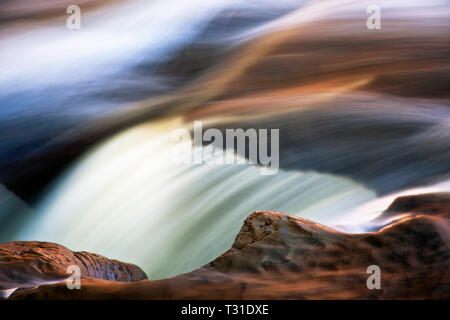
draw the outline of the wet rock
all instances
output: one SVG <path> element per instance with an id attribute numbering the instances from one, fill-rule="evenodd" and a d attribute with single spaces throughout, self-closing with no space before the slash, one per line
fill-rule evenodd
<path id="1" fill-rule="evenodd" d="M 446 216 L 450 215 L 450 192 L 442 192 L 440 193 L 434 193 L 422 194 L 398 197 L 383 213 L 380 218 L 392 217 L 401 213 L 407 213 L 417 215 L 417 214 L 438 215 Z"/>
<path id="2" fill-rule="evenodd" d="M 37 285 L 65 280 L 72 274 L 67 274 L 67 268 L 72 265 L 77 265 L 80 269 L 82 277 L 86 277 L 113 281 L 132 282 L 147 279 L 146 274 L 138 267 L 132 264 L 121 262 L 116 260 L 112 260 L 97 254 L 86 252 L 75 252 L 68 249 L 63 246 L 53 243 L 32 241 L 19 241 L 0 244 L 0 290 L 6 291 L 16 288 L 32 287 Z"/>
<path id="3" fill-rule="evenodd" d="M 17 299 L 185 299 L 450 299 L 450 273 L 450 221 L 447 214 L 428 214 L 406 215 L 379 231 L 362 234 L 343 233 L 311 221 L 282 213 L 261 211 L 251 214 L 245 221 L 231 248 L 212 262 L 192 272 L 168 279 L 130 283 L 106 281 L 90 278 L 83 282 L 83 290 L 68 290 L 64 283 L 54 283 L 15 292 L 10 298 Z M 440 195 L 426 195 L 420 202 L 416 197 L 413 202 L 399 198 L 388 208 L 412 212 L 425 210 L 417 208 L 430 208 L 431 199 L 442 199 Z M 368 276 L 367 268 L 373 265 L 379 266 L 381 273 L 381 289 L 369 289 L 366 284 Z M 447 209 L 445 200 L 433 212 L 443 213 Z"/>

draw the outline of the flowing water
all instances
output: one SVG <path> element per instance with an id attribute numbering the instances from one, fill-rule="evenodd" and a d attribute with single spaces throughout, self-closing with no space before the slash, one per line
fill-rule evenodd
<path id="1" fill-rule="evenodd" d="M 280 211 L 353 232 L 364 232 L 374 227 L 368 222 L 379 215 L 396 196 L 420 192 L 450 191 L 450 105 L 445 87 L 449 65 L 449 6 L 447 1 L 379 1 L 383 11 L 383 29 L 370 34 L 365 25 L 368 1 L 300 1 L 230 0 L 136 1 L 100 2 L 83 14 L 82 30 L 69 32 L 57 17 L 31 18 L 28 24 L 16 17 L 4 22 L 9 32 L 1 31 L 0 78 L 1 126 L 5 133 L 0 138 L 0 167 L 38 155 L 60 155 L 59 148 L 107 127 L 110 123 L 119 124 L 132 121 L 113 134 L 100 138 L 88 152 L 80 152 L 51 185 L 38 190 L 39 198 L 30 209 L 18 198 L 6 190 L 0 190 L 4 205 L 0 215 L 2 240 L 43 240 L 56 242 L 75 250 L 91 251 L 113 258 L 138 264 L 154 279 L 169 277 L 192 270 L 212 260 L 230 247 L 245 218 L 255 210 Z M 261 175 L 258 165 L 179 165 L 171 161 L 174 144 L 170 138 L 173 130 L 182 127 L 192 130 L 193 120 L 204 120 L 210 128 L 280 128 L 280 169 L 276 175 Z M 7 186 L 18 173 L 2 168 L 0 176 Z M 24 6 L 18 9 L 25 17 L 37 8 Z M 49 169 L 35 160 L 32 165 L 41 170 Z M 21 183 L 25 185 L 30 181 L 26 174 Z M 417 15 L 427 16 L 418 23 Z"/>
<path id="2" fill-rule="evenodd" d="M 38 208 L 31 220 L 18 236 L 19 239 L 37 239 L 61 243 L 72 249 L 96 252 L 126 261 L 133 261 L 148 271 L 153 279 L 171 276 L 194 269 L 212 260 L 231 246 L 245 218 L 252 212 L 259 209 L 285 212 L 325 223 L 331 222 L 340 212 L 344 212 L 375 197 L 375 193 L 349 179 L 311 172 L 281 171 L 274 175 L 261 175 L 258 167 L 251 165 L 186 165 L 174 164 L 171 160 L 172 148 L 168 126 L 152 122 L 126 131 L 112 138 L 94 150 L 67 174 Z"/>

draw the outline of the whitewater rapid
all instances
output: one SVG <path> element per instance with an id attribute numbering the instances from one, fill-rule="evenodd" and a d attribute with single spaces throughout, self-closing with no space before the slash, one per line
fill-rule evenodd
<path id="1" fill-rule="evenodd" d="M 211 261 L 230 247 L 245 218 L 256 210 L 279 211 L 329 224 L 340 214 L 374 198 L 374 192 L 346 178 L 312 172 L 281 171 L 274 175 L 261 175 L 259 167 L 253 165 L 177 164 L 172 161 L 173 150 L 177 147 L 170 138 L 172 131 L 180 126 L 181 122 L 175 119 L 148 123 L 130 129 L 111 138 L 94 149 L 56 183 L 15 238 L 22 240 L 36 240 L 56 242 L 74 250 L 85 250 L 137 264 L 150 274 L 150 279 L 159 279 L 190 271 Z"/>

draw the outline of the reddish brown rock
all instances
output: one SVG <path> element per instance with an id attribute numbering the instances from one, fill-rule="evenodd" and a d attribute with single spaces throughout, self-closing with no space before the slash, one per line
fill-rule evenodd
<path id="1" fill-rule="evenodd" d="M 32 287 L 41 284 L 65 280 L 71 275 L 67 273 L 67 267 L 73 265 L 79 266 L 82 277 L 86 277 L 114 281 L 132 282 L 147 279 L 146 274 L 138 267 L 134 265 L 114 260 L 109 259 L 97 254 L 86 252 L 74 252 L 60 245 L 52 243 L 32 241 L 33 242 L 11 242 L 0 245 L 0 289 L 8 293 L 8 289 L 17 288 Z"/>
<path id="2" fill-rule="evenodd" d="M 36 243 L 11 243 L 2 246 L 10 260 L 0 260 L 0 277 L 9 274 L 9 279 L 17 279 L 21 277 L 36 279 L 55 279 L 63 274 L 66 263 L 65 259 L 89 262 L 83 272 L 82 290 L 69 290 L 63 282 L 44 284 L 31 288 L 16 291 L 10 298 L 17 299 L 237 299 L 450 299 L 450 225 L 448 205 L 448 194 L 425 194 L 398 198 L 383 214 L 381 218 L 397 217 L 380 231 L 362 234 L 350 234 L 337 231 L 308 220 L 276 212 L 255 212 L 248 217 L 237 236 L 232 248 L 210 263 L 192 272 L 168 279 L 154 281 L 124 282 L 106 281 L 123 279 L 130 281 L 142 279 L 143 274 L 137 267 L 125 265 L 126 274 L 120 273 L 112 277 L 110 271 L 115 269 L 115 262 L 94 254 L 76 253 L 54 244 L 45 244 L 39 248 Z M 369 290 L 365 284 L 369 275 L 365 272 L 370 265 L 378 265 L 381 270 L 381 289 Z"/>
<path id="3" fill-rule="evenodd" d="M 89 279 L 83 281 L 83 290 L 68 290 L 63 283 L 48 284 L 14 293 L 12 298 L 46 299 L 262 299 L 450 299 L 450 259 L 449 255 L 450 241 L 450 223 L 443 215 L 420 215 L 403 219 L 379 231 L 365 234 L 350 234 L 339 232 L 308 220 L 275 212 L 255 212 L 247 218 L 232 248 L 209 264 L 192 272 L 169 279 L 131 283 L 123 283 Z M 381 290 L 369 290 L 365 284 L 369 275 L 365 272 L 370 265 L 378 265 L 381 270 Z"/>
<path id="4" fill-rule="evenodd" d="M 379 218 L 381 219 L 394 216 L 400 214 L 404 214 L 415 215 L 422 214 L 442 216 L 450 216 L 450 192 L 442 192 L 440 193 L 434 193 L 413 195 L 398 197 L 383 213 Z"/>

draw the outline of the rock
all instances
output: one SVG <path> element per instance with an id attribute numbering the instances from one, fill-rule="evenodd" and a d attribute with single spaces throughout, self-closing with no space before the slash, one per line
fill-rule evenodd
<path id="1" fill-rule="evenodd" d="M 368 224 L 368 230 L 373 231 L 377 231 L 399 221 L 410 217 L 414 217 L 422 215 L 440 217 L 449 219 L 450 215 L 450 192 L 442 192 L 438 193 L 433 193 L 402 196 L 395 199 L 391 204 L 383 213 Z"/>
<path id="2" fill-rule="evenodd" d="M 71 265 L 75 265 L 79 267 L 81 272 L 81 276 L 84 277 L 115 281 L 132 282 L 147 279 L 146 275 L 140 268 L 135 265 L 109 259 L 97 254 L 86 252 L 74 252 L 60 245 L 54 243 L 31 241 L 32 242 L 16 242 L 11 242 L 0 245 L 0 289 L 8 293 L 11 289 L 31 287 L 42 284 L 65 280 L 71 275 L 67 273 L 67 267 Z"/>
<path id="3" fill-rule="evenodd" d="M 348 234 L 339 232 L 308 220 L 275 212 L 255 212 L 247 218 L 231 249 L 212 262 L 208 267 L 218 271 L 227 273 L 236 272 L 249 272 L 258 273 L 273 272 L 277 273 L 296 272 L 308 273 L 319 271 L 334 271 L 368 267 L 373 264 L 377 264 L 393 272 L 401 272 L 406 269 L 413 268 L 427 269 L 435 264 L 439 266 L 443 260 L 449 263 L 448 251 L 450 243 L 445 228 L 450 223 L 427 217 L 420 217 L 404 220 L 396 225 L 378 232 L 365 234 Z"/>
<path id="4" fill-rule="evenodd" d="M 378 231 L 364 234 L 347 234 L 308 220 L 277 212 L 255 212 L 248 217 L 237 236 L 232 248 L 210 263 L 192 272 L 169 279 L 131 283 L 112 282 L 89 278 L 82 283 L 84 290 L 68 290 L 63 283 L 48 284 L 16 292 L 10 297 L 14 299 L 209 299 L 450 299 L 450 273 L 450 221 L 446 214 L 406 216 Z M 372 265 L 380 266 L 381 273 L 381 290 L 371 290 L 366 286 L 367 268 Z M 422 201 L 413 201 L 417 206 L 429 208 L 427 199 L 435 199 L 428 194 Z M 403 200 L 397 199 L 391 207 L 403 208 Z M 437 206 L 433 212 L 445 212 L 445 201 L 442 208 Z M 407 204 L 404 210 L 415 211 L 417 207 Z"/>
<path id="5" fill-rule="evenodd" d="M 433 215 L 439 215 L 446 216 L 450 215 L 450 192 L 442 192 L 440 193 L 432 193 L 415 195 L 398 197 L 383 213 L 379 218 L 383 218 L 395 216 L 395 215 L 408 213 L 412 215 L 422 214 Z"/>

